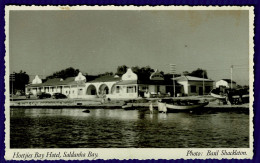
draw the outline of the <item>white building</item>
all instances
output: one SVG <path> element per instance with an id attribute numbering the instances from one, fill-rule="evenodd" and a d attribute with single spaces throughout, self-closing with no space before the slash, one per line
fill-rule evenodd
<path id="1" fill-rule="evenodd" d="M 65 80 L 61 78 L 48 79 L 46 82 L 42 83 L 42 81 L 37 74 L 34 80 L 33 78 L 32 84 L 27 85 L 25 90 L 27 94 L 30 92 L 34 95 L 36 95 L 41 92 L 43 92 L 51 94 L 51 95 L 55 93 L 61 93 L 66 95 L 70 98 L 79 98 L 83 97 L 84 93 L 85 85 L 86 81 L 86 77 L 81 74 L 83 73 L 79 73 L 78 76 L 74 77 L 70 77 L 65 79 Z"/>
<path id="2" fill-rule="evenodd" d="M 32 83 L 26 86 L 26 93 L 30 92 L 35 95 L 41 92 L 45 92 L 50 94 L 59 93 L 65 94 L 69 98 L 96 98 L 100 97 L 113 98 L 129 98 L 148 97 L 152 97 L 158 95 L 173 95 L 173 80 L 171 79 L 165 80 L 162 74 L 156 70 L 155 72 L 151 74 L 149 79 L 140 80 L 136 74 L 129 68 L 126 73 L 121 76 L 123 77 L 115 76 L 102 76 L 89 81 L 80 73 L 75 77 L 70 77 L 65 79 L 57 78 L 48 80 L 44 83 L 37 75 Z M 213 88 L 213 80 L 189 76 L 182 76 L 180 77 L 174 78 L 176 89 L 175 93 L 185 95 L 199 95 L 208 94 Z"/>
<path id="3" fill-rule="evenodd" d="M 210 92 L 213 88 L 213 81 L 209 79 L 200 78 L 191 76 L 181 76 L 173 79 L 176 81 L 177 88 L 177 93 L 181 93 L 181 94 L 189 96 L 198 95 L 205 95 L 210 93 Z M 204 85 L 204 89 L 203 87 Z"/>
<path id="4" fill-rule="evenodd" d="M 86 83 L 87 91 L 87 96 L 90 98 L 96 96 L 100 97 L 104 96 L 108 98 L 128 98 L 149 97 L 153 94 L 166 94 L 166 88 L 167 86 L 173 88 L 172 84 L 166 83 L 163 78 L 163 77 L 157 70 L 150 76 L 150 80 L 143 81 L 139 80 L 137 74 L 136 74 L 129 68 L 126 73 L 121 76 L 123 77 L 115 76 L 104 76 L 88 82 Z"/>
<path id="5" fill-rule="evenodd" d="M 93 80 L 87 81 L 85 76 L 80 73 L 75 77 L 70 77 L 63 80 L 59 78 L 51 79 L 47 80 L 46 82 L 42 83 L 38 76 L 36 76 L 33 83 L 26 86 L 26 93 L 32 92 L 35 96 L 37 93 L 44 92 L 52 94 L 57 93 L 61 93 L 66 95 L 70 98 L 96 98 L 100 97 L 113 98 L 128 98 L 147 97 L 151 97 L 151 95 L 162 94 L 166 94 L 173 91 L 173 86 L 172 81 L 165 81 L 162 75 L 157 70 L 151 74 L 150 79 L 144 80 L 139 80 L 137 74 L 133 73 L 130 67 L 125 74 L 121 77 L 117 76 L 102 76 L 97 78 Z"/>
<path id="6" fill-rule="evenodd" d="M 113 96 L 113 91 L 115 87 L 115 84 L 121 80 L 121 77 L 117 76 L 102 76 L 96 79 L 86 82 L 85 88 L 86 86 L 86 93 L 85 97 L 88 98 L 104 97 L 111 98 L 112 94 Z"/>
<path id="7" fill-rule="evenodd" d="M 232 84 L 232 88 L 234 88 L 234 90 L 237 86 L 237 85 L 235 81 L 230 82 L 232 81 L 229 79 L 222 79 L 216 82 L 216 88 L 223 87 L 227 88 L 231 88 L 231 82 Z"/>

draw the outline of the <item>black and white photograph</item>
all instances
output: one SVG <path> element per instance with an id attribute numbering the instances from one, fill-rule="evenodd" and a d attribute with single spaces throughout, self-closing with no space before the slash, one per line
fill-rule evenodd
<path id="1" fill-rule="evenodd" d="M 7 6 L 5 11 L 6 49 L 5 63 L 6 69 L 5 108 L 6 124 L 6 160 L 53 160 L 134 159 L 173 159 L 182 158 L 187 159 L 228 158 L 252 158 L 253 154 L 253 63 L 253 22 L 254 16 L 253 7 L 240 6 L 218 7 L 159 6 L 155 7 L 112 6 Z"/>

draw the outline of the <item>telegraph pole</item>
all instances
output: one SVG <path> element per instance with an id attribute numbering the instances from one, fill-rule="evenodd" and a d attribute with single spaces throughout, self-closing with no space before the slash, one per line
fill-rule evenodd
<path id="1" fill-rule="evenodd" d="M 13 89 L 13 83 L 15 80 L 15 74 L 10 74 L 10 79 L 12 87 L 12 102 L 13 100 L 13 96 L 14 92 L 13 94 L 14 87 Z"/>
<path id="2" fill-rule="evenodd" d="M 233 69 L 233 65 L 231 65 L 231 91 L 232 89 L 232 77 Z"/>
<path id="3" fill-rule="evenodd" d="M 204 69 L 203 71 L 203 97 L 204 95 L 205 90 L 204 89 L 205 89 L 204 80 Z"/>
<path id="4" fill-rule="evenodd" d="M 173 97 L 175 97 L 176 90 L 175 89 L 175 80 L 174 80 L 176 69 L 176 64 L 170 64 L 170 73 L 172 73 L 173 77 Z"/>

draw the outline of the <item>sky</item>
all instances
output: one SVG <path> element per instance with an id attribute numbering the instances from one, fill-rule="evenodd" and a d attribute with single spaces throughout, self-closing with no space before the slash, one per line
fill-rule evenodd
<path id="1" fill-rule="evenodd" d="M 236 10 L 227 11 L 221 10 L 217 11 L 211 10 L 198 11 L 178 10 L 157 11 L 139 10 L 128 11 L 105 10 L 83 10 L 79 11 L 71 10 L 56 10 L 47 11 L 10 11 L 9 27 L 10 69 L 10 73 L 22 70 L 27 72 L 31 78 L 35 75 L 45 76 L 50 75 L 54 72 L 70 67 L 78 68 L 82 73 L 87 73 L 91 75 L 106 72 L 116 72 L 116 68 L 120 65 L 135 66 L 147 66 L 167 73 L 171 70 L 169 64 L 176 64 L 177 73 L 181 73 L 185 71 L 192 71 L 198 68 L 207 69 L 208 77 L 216 81 L 222 79 L 230 78 L 230 67 L 234 64 L 233 73 L 233 80 L 242 85 L 248 84 L 249 80 L 249 15 L 248 11 Z"/>

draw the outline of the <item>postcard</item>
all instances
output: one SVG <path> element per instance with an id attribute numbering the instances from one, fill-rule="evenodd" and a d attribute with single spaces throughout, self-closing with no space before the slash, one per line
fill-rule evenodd
<path id="1" fill-rule="evenodd" d="M 254 7 L 244 6 L 157 6 L 153 7 L 147 6 L 17 6 L 11 5 L 5 7 L 5 22 L 6 45 L 5 64 L 6 68 L 5 87 L 5 160 L 78 160 L 117 159 L 121 160 L 136 159 L 142 160 L 152 159 L 253 159 L 253 100 L 253 88 L 254 76 L 253 72 L 254 40 Z"/>

